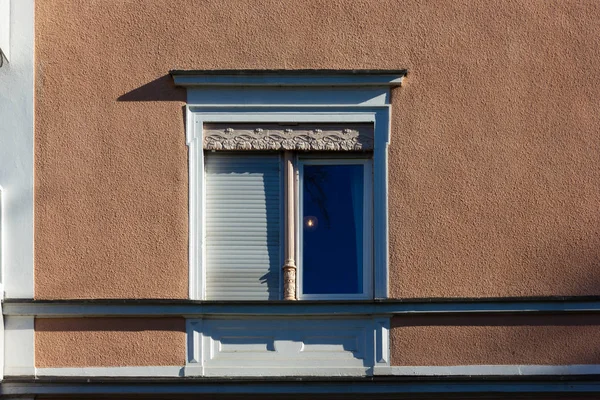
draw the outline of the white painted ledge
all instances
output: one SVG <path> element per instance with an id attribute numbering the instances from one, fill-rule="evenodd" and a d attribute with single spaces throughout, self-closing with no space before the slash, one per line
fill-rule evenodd
<path id="1" fill-rule="evenodd" d="M 275 377 L 279 378 L 284 377 L 361 377 L 370 375 L 370 369 L 362 367 L 352 367 L 338 368 L 332 367 L 328 368 L 310 367 L 312 368 L 302 367 L 269 367 L 249 368 L 245 369 L 241 368 L 219 367 L 207 367 L 187 366 L 185 369 L 185 376 L 192 377 L 209 377 L 213 378 L 222 377 L 234 378 L 239 377 Z"/>
<path id="2" fill-rule="evenodd" d="M 525 376 L 548 375 L 591 375 L 600 374 L 600 365 L 596 364 L 586 364 L 584 365 L 471 365 L 449 366 L 400 366 L 382 367 L 376 366 L 373 371 L 375 375 L 410 376 Z"/>
<path id="3" fill-rule="evenodd" d="M 237 368 L 235 376 L 242 377 L 258 376 L 267 377 L 282 377 L 305 376 L 325 377 L 364 376 L 368 375 L 383 376 L 410 376 L 414 377 L 433 376 L 534 376 L 583 375 L 593 375 L 600 374 L 600 365 L 591 364 L 589 365 L 474 365 L 452 366 L 402 366 L 365 368 L 361 367 L 347 368 L 314 368 L 309 370 L 301 367 L 262 367 L 245 370 Z M 10 369 L 10 375 L 14 376 L 23 375 L 41 377 L 59 376 L 64 377 L 182 377 L 186 376 L 209 377 L 233 377 L 231 369 L 226 367 L 203 367 L 195 365 L 189 365 L 185 367 L 177 366 L 112 367 L 56 368 L 40 368 L 14 367 Z"/>
<path id="4" fill-rule="evenodd" d="M 183 367 L 177 366 L 145 366 L 143 367 L 94 367 L 72 368 L 36 368 L 35 373 L 37 377 L 55 376 L 80 377 L 183 377 Z"/>
<path id="5" fill-rule="evenodd" d="M 349 368 L 314 368 L 309 371 L 305 368 L 299 367 L 277 367 L 255 368 L 251 370 L 238 369 L 236 376 L 242 377 L 249 376 L 277 377 L 306 376 L 324 376 L 333 377 L 370 375 L 371 370 L 375 376 L 516 376 L 591 375 L 600 374 L 600 365 L 594 364 L 587 365 L 474 365 L 452 366 L 401 366 L 385 367 L 377 366 L 372 369 L 359 367 Z M 204 367 L 189 365 L 185 367 L 175 366 L 119 367 L 52 368 L 35 368 L 35 376 L 42 377 L 54 376 L 81 377 L 174 377 L 193 376 L 216 377 L 232 377 L 231 369 L 224 367 Z M 31 369 L 21 369 L 13 368 L 13 375 L 24 375 L 31 374 Z"/>

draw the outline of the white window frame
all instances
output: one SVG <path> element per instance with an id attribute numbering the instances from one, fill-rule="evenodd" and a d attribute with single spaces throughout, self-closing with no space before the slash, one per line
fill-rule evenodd
<path id="1" fill-rule="evenodd" d="M 205 269 L 206 261 L 204 245 L 205 230 L 204 217 L 205 211 L 204 168 L 202 140 L 202 130 L 205 123 L 246 122 L 279 123 L 348 123 L 369 122 L 375 124 L 375 147 L 373 153 L 373 241 L 373 261 L 374 299 L 384 299 L 388 297 L 388 239 L 387 216 L 387 149 L 389 133 L 389 108 L 365 110 L 351 110 L 331 112 L 317 112 L 310 110 L 299 112 L 283 111 L 279 108 L 268 111 L 255 112 L 226 107 L 206 112 L 202 108 L 188 105 L 187 111 L 188 117 L 190 180 L 190 261 L 190 298 L 196 300 L 204 300 L 206 292 L 205 287 Z"/>
<path id="2" fill-rule="evenodd" d="M 189 298 L 195 300 L 205 300 L 204 199 L 203 125 L 207 123 L 338 123 L 342 124 L 371 123 L 374 127 L 373 172 L 373 242 L 372 295 L 368 298 L 379 299 L 388 299 L 388 147 L 390 136 L 390 86 L 400 86 L 404 74 L 400 72 L 372 73 L 343 72 L 339 74 L 328 71 L 315 75 L 289 72 L 279 76 L 277 72 L 268 73 L 260 72 L 221 74 L 184 71 L 171 71 L 175 84 L 187 88 L 186 123 L 186 138 L 189 149 L 189 235 L 190 239 L 189 260 Z"/>
<path id="3" fill-rule="evenodd" d="M 357 156 L 353 157 L 349 155 L 342 158 L 336 158 L 324 156 L 315 157 L 307 153 L 300 156 L 297 163 L 298 179 L 297 199 L 298 203 L 296 218 L 297 222 L 297 241 L 296 245 L 297 265 L 297 286 L 298 300 L 360 300 L 371 299 L 373 295 L 373 226 L 372 209 L 373 187 L 372 182 L 373 178 L 371 157 Z M 303 289 L 303 230 L 301 225 L 303 213 L 303 182 L 305 165 L 363 165 L 363 265 L 362 288 L 361 293 L 351 294 L 304 294 Z"/>

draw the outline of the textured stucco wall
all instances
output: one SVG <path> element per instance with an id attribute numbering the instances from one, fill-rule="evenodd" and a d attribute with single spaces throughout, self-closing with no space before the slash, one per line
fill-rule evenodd
<path id="1" fill-rule="evenodd" d="M 39 368 L 50 367 L 98 367 L 121 366 L 152 366 L 185 365 L 185 320 L 181 318 L 72 318 L 70 319 L 35 319 L 35 366 Z"/>
<path id="2" fill-rule="evenodd" d="M 600 317 L 596 314 L 580 315 L 551 315 L 487 316 L 483 315 L 463 316 L 424 316 L 396 317 L 392 319 L 390 334 L 391 364 L 412 366 L 489 365 L 567 365 L 600 364 Z"/>
<path id="3" fill-rule="evenodd" d="M 187 297 L 187 164 L 182 111 L 184 92 L 173 88 L 166 73 L 169 69 L 320 68 L 409 68 L 405 87 L 394 90 L 390 171 L 390 254 L 391 292 L 392 297 L 574 295 L 600 294 L 597 266 L 600 262 L 600 153 L 597 148 L 600 119 L 597 102 L 600 97 L 600 24 L 600 3 L 595 0 L 466 1 L 268 0 L 258 3 L 245 0 L 217 1 L 125 1 L 49 0 L 36 2 L 36 262 L 36 298 L 129 297 Z"/>

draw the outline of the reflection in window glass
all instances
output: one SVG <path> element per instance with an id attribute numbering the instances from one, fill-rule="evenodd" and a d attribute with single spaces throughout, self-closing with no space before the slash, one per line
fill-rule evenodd
<path id="1" fill-rule="evenodd" d="M 304 294 L 351 294 L 362 293 L 363 261 L 363 216 L 364 170 L 363 165 L 308 165 L 304 164 L 303 175 L 302 200 L 303 204 L 302 217 L 303 240 L 302 257 L 302 282 Z"/>

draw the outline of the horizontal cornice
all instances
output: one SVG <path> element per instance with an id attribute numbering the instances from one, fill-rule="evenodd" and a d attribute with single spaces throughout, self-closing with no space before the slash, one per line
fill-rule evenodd
<path id="1" fill-rule="evenodd" d="M 31 300 L 15 299 L 5 300 L 2 309 L 4 315 L 12 316 L 65 317 L 90 316 L 187 316 L 185 317 L 262 315 L 269 316 L 322 316 L 442 314 L 505 313 L 513 314 L 558 313 L 593 313 L 600 312 L 600 298 L 563 297 L 555 298 L 519 299 L 513 298 L 491 299 L 463 299 L 399 300 L 342 302 L 338 301 L 300 301 L 296 302 L 276 301 L 253 302 L 170 300 L 128 300 L 124 299 L 106 300 Z"/>
<path id="2" fill-rule="evenodd" d="M 304 70 L 174 70 L 169 71 L 176 85 L 181 86 L 285 86 L 385 86 L 393 87 L 400 86 L 408 70 L 352 70 L 306 69 Z"/>

